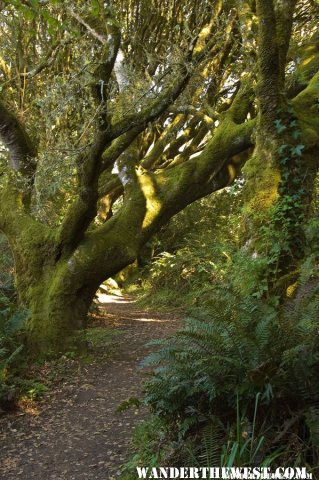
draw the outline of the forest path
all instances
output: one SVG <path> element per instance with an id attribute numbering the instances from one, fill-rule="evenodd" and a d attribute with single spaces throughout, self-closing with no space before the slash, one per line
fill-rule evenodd
<path id="1" fill-rule="evenodd" d="M 30 479 L 47 480 L 80 480 L 84 479 L 105 480 L 120 478 L 119 466 L 128 459 L 130 442 L 133 426 L 145 415 L 145 411 L 131 408 L 121 413 L 117 413 L 118 406 L 127 399 L 140 396 L 146 373 L 139 368 L 139 363 L 150 350 L 144 345 L 151 340 L 168 336 L 178 328 L 179 320 L 174 315 L 142 311 L 137 309 L 133 299 L 115 296 L 103 295 L 103 316 L 97 319 L 97 327 L 113 327 L 119 333 L 114 336 L 111 354 L 106 355 L 106 351 L 100 351 L 93 363 L 80 366 L 76 374 L 52 391 L 45 399 L 38 412 L 12 414 L 3 416 L 0 420 L 0 480 Z"/>

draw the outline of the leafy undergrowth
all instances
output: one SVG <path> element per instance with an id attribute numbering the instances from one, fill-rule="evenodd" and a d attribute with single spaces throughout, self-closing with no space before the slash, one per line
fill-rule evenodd
<path id="1" fill-rule="evenodd" d="M 199 318 L 189 318 L 182 330 L 168 340 L 157 342 L 160 350 L 145 359 L 145 365 L 155 367 L 155 372 L 146 385 L 145 403 L 150 407 L 153 416 L 148 425 L 142 427 L 135 438 L 136 453 L 128 467 L 140 465 L 243 466 L 262 466 L 273 465 L 306 466 L 315 474 L 319 459 L 319 357 L 318 316 L 319 312 L 318 287 L 315 296 L 309 294 L 299 305 L 295 302 L 284 310 L 252 297 L 244 302 L 233 294 L 216 297 L 216 310 Z M 136 441 L 137 435 L 144 435 L 147 448 L 143 447 L 143 441 Z M 154 421 L 158 423 L 157 428 L 151 428 Z"/>
<path id="2" fill-rule="evenodd" d="M 16 295 L 13 282 L 13 277 L 11 272 L 12 266 L 10 262 L 10 251 L 2 257 L 0 284 L 0 411 L 13 408 L 17 397 L 18 386 L 16 382 L 19 378 L 17 373 L 19 369 L 23 370 L 24 365 L 23 356 L 23 327 L 28 316 L 28 312 L 18 307 L 16 299 Z M 0 236 L 0 245 L 2 240 Z"/>
<path id="3" fill-rule="evenodd" d="M 151 366 L 156 370 L 146 385 L 144 402 L 150 407 L 152 415 L 147 422 L 139 426 L 133 441 L 133 453 L 131 461 L 125 468 L 125 479 L 136 479 L 136 466 L 306 466 L 316 476 L 319 472 L 319 344 L 318 329 L 319 307 L 319 253 L 318 246 L 319 226 L 316 219 L 312 219 L 306 228 L 307 253 L 292 276 L 281 278 L 275 286 L 268 281 L 274 275 L 272 259 L 253 250 L 249 244 L 242 246 L 237 241 L 242 223 L 241 210 L 229 205 L 227 221 L 234 226 L 227 236 L 222 226 L 219 234 L 208 226 L 206 213 L 206 225 L 201 226 L 203 217 L 198 216 L 197 222 L 177 245 L 170 245 L 171 237 L 168 232 L 163 244 L 167 248 L 143 272 L 142 280 L 133 288 L 140 293 L 140 302 L 149 306 L 182 308 L 186 313 L 187 318 L 183 329 L 167 340 L 156 342 L 158 350 L 144 361 L 145 366 Z M 174 221 L 187 224 L 184 217 Z M 222 209 L 217 222 L 226 214 Z"/>

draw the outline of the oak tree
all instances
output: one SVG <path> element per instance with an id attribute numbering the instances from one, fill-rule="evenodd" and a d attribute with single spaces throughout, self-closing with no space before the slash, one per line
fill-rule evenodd
<path id="1" fill-rule="evenodd" d="M 254 186 L 254 194 L 249 201 L 251 210 L 266 210 L 301 191 L 298 210 L 306 213 L 318 167 L 319 119 L 318 105 L 319 85 L 319 54 L 317 30 L 318 5 L 315 1 L 275 0 L 213 0 L 137 0 L 73 2 L 30 0 L 1 1 L 0 69 L 1 73 L 0 132 L 2 146 L 0 189 L 0 228 L 9 240 L 15 259 L 16 285 L 20 302 L 29 309 L 28 342 L 31 349 L 44 352 L 65 350 L 75 331 L 85 326 L 88 309 L 99 284 L 135 260 L 144 244 L 174 215 L 196 200 L 232 184 L 246 162 L 247 183 Z M 301 237 L 300 229 L 288 227 L 287 234 L 289 247 L 279 252 L 278 261 L 293 265 Z M 294 188 L 287 175 L 299 179 Z M 295 209 L 289 208 L 288 215 L 295 215 Z M 284 228 L 279 219 L 277 228 Z"/>

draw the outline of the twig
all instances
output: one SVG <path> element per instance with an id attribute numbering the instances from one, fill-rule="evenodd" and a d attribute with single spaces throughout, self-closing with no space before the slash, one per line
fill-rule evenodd
<path id="1" fill-rule="evenodd" d="M 104 45 L 107 39 L 106 38 L 106 37 L 100 34 L 94 29 L 81 17 L 70 8 L 69 7 L 68 11 L 73 18 L 75 19 L 86 28 L 91 35 L 98 40 Z"/>

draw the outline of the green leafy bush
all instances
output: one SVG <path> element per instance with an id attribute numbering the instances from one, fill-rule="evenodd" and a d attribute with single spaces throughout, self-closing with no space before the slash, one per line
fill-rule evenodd
<path id="1" fill-rule="evenodd" d="M 28 316 L 28 312 L 17 305 L 16 295 L 13 280 L 13 261 L 11 252 L 7 242 L 3 236 L 0 236 L 0 248 L 1 252 L 0 261 L 0 352 L 0 407 L 9 408 L 13 404 L 16 394 L 16 386 L 12 377 L 13 373 L 10 369 L 16 362 L 20 353 L 23 349 L 22 340 L 19 335 Z"/>
<path id="2" fill-rule="evenodd" d="M 130 461 L 124 466 L 121 478 L 124 480 L 134 480 L 137 478 L 136 467 L 141 466 L 156 467 L 154 466 L 162 465 L 164 460 L 169 456 L 171 446 L 167 444 L 167 440 L 163 422 L 158 418 L 154 416 L 146 421 L 143 421 L 138 424 L 133 433 L 133 442 L 136 452 L 132 454 Z"/>
<path id="3" fill-rule="evenodd" d="M 10 371 L 10 367 L 14 364 L 23 348 L 22 342 L 19 338 L 18 333 L 22 328 L 27 317 L 27 312 L 10 303 L 10 302 L 7 298 L 2 296 L 0 299 L 0 407 L 9 408 L 14 401 L 16 394 L 16 390 L 14 382 L 12 378 L 13 372 Z"/>
<path id="4" fill-rule="evenodd" d="M 319 460 L 319 342 L 318 329 L 319 307 L 319 280 L 318 221 L 311 217 L 305 229 L 307 241 L 305 255 L 295 271 L 272 284 L 267 281 L 271 276 L 269 257 L 258 248 L 258 239 L 238 242 L 238 237 L 244 238 L 240 204 L 236 208 L 237 197 L 230 191 L 223 208 L 218 211 L 208 205 L 206 211 L 196 219 L 193 228 L 170 247 L 170 239 L 162 233 L 162 246 L 166 246 L 166 253 L 161 253 L 144 273 L 143 286 L 148 290 L 142 301 L 149 305 L 181 306 L 188 314 L 184 327 L 171 338 L 153 343 L 158 349 L 144 361 L 145 365 L 155 367 L 155 372 L 147 384 L 145 401 L 151 408 L 153 416 L 161 421 L 156 448 L 161 449 L 163 435 L 170 448 L 169 454 L 161 463 L 200 466 L 231 466 L 285 464 L 315 468 Z M 210 213 L 219 226 L 216 232 L 207 220 Z"/>
<path id="5" fill-rule="evenodd" d="M 168 340 L 154 342 L 162 348 L 147 358 L 144 364 L 157 366 L 155 374 L 148 383 L 146 389 L 146 403 L 151 406 L 153 413 L 170 425 L 172 438 L 181 441 L 198 434 L 204 425 L 209 425 L 213 418 L 218 420 L 224 433 L 224 449 L 229 448 L 227 437 L 237 419 L 238 404 L 245 407 L 245 417 L 248 423 L 253 424 L 256 396 L 260 397 L 259 406 L 259 417 L 255 422 L 256 438 L 263 438 L 259 453 L 267 457 L 284 444 L 286 460 L 293 464 L 298 461 L 298 455 L 301 451 L 302 460 L 314 465 L 319 457 L 318 429 L 319 425 L 319 346 L 318 325 L 319 301 L 317 297 L 319 286 L 308 297 L 300 292 L 291 303 L 287 302 L 284 308 L 276 307 L 264 300 L 251 296 L 243 299 L 234 292 L 225 288 L 214 292 L 214 310 L 208 318 L 206 312 L 201 319 L 189 318 L 182 330 Z"/>

